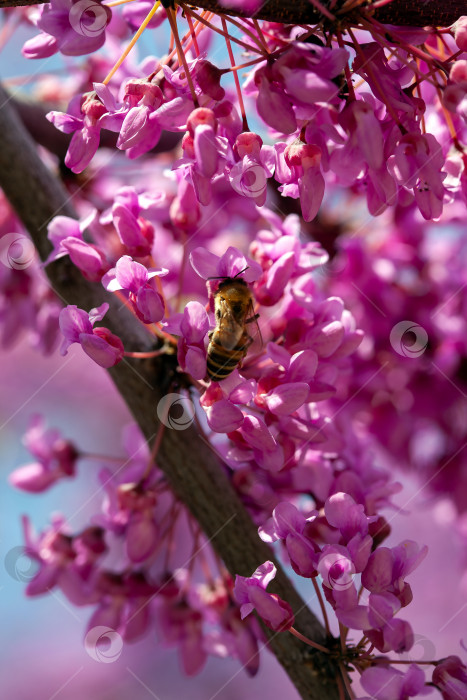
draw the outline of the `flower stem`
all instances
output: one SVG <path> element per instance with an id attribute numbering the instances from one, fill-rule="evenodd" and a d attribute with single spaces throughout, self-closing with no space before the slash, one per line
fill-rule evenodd
<path id="1" fill-rule="evenodd" d="M 311 640 L 299 632 L 292 626 L 288 631 L 296 637 L 308 645 L 321 651 L 324 653 L 329 654 L 329 649 Z"/>
<path id="2" fill-rule="evenodd" d="M 182 45 L 180 41 L 176 20 L 176 15 L 175 11 L 168 7 L 167 12 L 167 16 L 170 23 L 176 46 L 179 62 L 179 64 L 183 66 L 189 87 L 195 107 L 199 107 L 198 99 L 194 87 L 191 76 Z"/>
<path id="3" fill-rule="evenodd" d="M 194 29 L 192 18 L 189 14 L 186 14 L 186 18 L 189 26 L 191 36 L 196 55 L 198 56 L 200 55 L 199 46 L 198 48 L 197 38 Z"/>
<path id="4" fill-rule="evenodd" d="M 146 17 L 143 21 L 140 27 L 124 51 L 121 57 L 117 61 L 111 70 L 102 82 L 106 85 L 107 84 L 124 61 L 150 21 L 156 12 L 160 4 L 160 0 L 157 0 L 153 7 Z"/>
<path id="5" fill-rule="evenodd" d="M 194 11 L 187 6 L 183 3 L 179 4 L 187 14 L 191 14 L 191 16 L 195 18 L 213 31 L 219 34 L 225 38 L 228 37 L 233 41 L 238 44 L 244 48 L 248 51 L 253 51 L 259 53 L 263 53 L 257 49 L 238 39 L 232 36 L 230 36 Z"/>
<path id="6" fill-rule="evenodd" d="M 249 131 L 249 130 L 242 94 L 237 71 L 234 71 L 233 74 L 237 93 L 243 122 L 243 131 Z M 231 63 L 232 66 L 236 65 L 232 50 L 226 27 L 226 22 L 224 16 L 221 15 L 221 20 L 223 29 L 226 35 L 225 39 L 228 52 Z"/>
<path id="7" fill-rule="evenodd" d="M 163 348 L 155 351 L 143 352 L 139 352 L 125 351 L 124 356 L 138 359 L 142 359 L 158 357 L 166 352 Z"/>
<path id="8" fill-rule="evenodd" d="M 313 578 L 312 581 L 319 602 L 323 617 L 324 624 L 325 626 L 326 632 L 329 636 L 330 632 L 329 619 L 328 620 L 327 612 L 319 586 L 317 583 L 315 578 Z"/>

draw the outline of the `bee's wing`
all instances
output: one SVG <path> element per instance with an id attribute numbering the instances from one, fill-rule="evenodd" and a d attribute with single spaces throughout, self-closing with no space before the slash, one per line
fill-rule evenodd
<path id="1" fill-rule="evenodd" d="M 236 347 L 242 337 L 244 330 L 243 326 L 236 320 L 229 306 L 223 303 L 222 308 L 222 314 L 218 324 L 216 338 L 219 343 L 227 350 L 231 350 Z"/>
<path id="2" fill-rule="evenodd" d="M 245 322 L 247 324 L 254 323 L 257 330 L 253 333 L 249 330 L 250 338 L 252 343 L 256 336 L 259 336 L 261 347 L 263 346 L 263 339 L 260 327 L 257 320 L 260 314 L 255 314 L 253 304 L 254 303 L 250 300 L 248 309 L 247 318 Z M 248 326 L 250 330 L 251 326 Z"/>

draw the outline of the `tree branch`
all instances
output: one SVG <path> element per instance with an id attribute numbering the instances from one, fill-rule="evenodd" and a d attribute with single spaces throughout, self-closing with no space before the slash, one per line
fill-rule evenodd
<path id="1" fill-rule="evenodd" d="M 394 0 L 390 3 L 374 10 L 374 16 L 382 23 L 404 26 L 432 26 L 447 27 L 454 23 L 458 18 L 466 13 L 465 0 L 430 0 L 414 2 L 413 0 Z M 276 22 L 305 24 L 318 22 L 322 16 L 313 5 L 310 0 L 295 0 L 288 2 L 281 0 L 265 0 L 260 8 L 254 15 L 257 18 Z M 251 13 L 245 13 L 234 7 L 230 8 L 220 4 L 214 0 L 198 0 L 192 5 L 218 13 L 236 16 L 252 16 Z M 42 4 L 50 0 L 0 0 L 0 8 Z M 343 4 L 345 0 L 338 0 L 333 10 L 334 15 Z M 362 7 L 371 10 L 372 0 L 368 0 Z M 329 7 L 330 0 L 322 0 L 324 6 Z"/>
<path id="2" fill-rule="evenodd" d="M 250 575 L 264 560 L 273 559 L 271 551 L 259 538 L 256 527 L 234 489 L 222 465 L 203 438 L 191 427 L 181 434 L 176 430 L 166 429 L 157 458 L 158 464 L 176 494 L 197 520 L 216 551 L 232 574 Z M 0 86 L 0 184 L 14 209 L 33 239 L 43 260 L 50 251 L 50 244 L 46 237 L 47 222 L 57 214 L 75 216 L 66 191 L 39 159 L 34 143 L 10 105 L 7 93 Z M 52 287 L 65 302 L 89 309 L 107 301 L 110 305 L 105 324 L 121 337 L 126 349 L 151 350 L 154 346 L 153 339 L 136 319 L 99 285 L 87 282 L 66 257 L 46 267 Z M 170 363 L 162 356 L 152 360 L 123 361 L 109 371 L 114 382 L 140 426 L 150 445 L 159 427 L 157 416 L 157 404 L 170 389 Z M 325 654 L 312 650 L 288 633 L 274 634 L 268 631 L 269 645 L 304 699 L 311 700 L 338 700 L 337 665 Z M 326 644 L 325 631 L 279 566 L 272 589 L 291 605 L 296 616 L 296 626 L 303 634 L 321 644 Z"/>

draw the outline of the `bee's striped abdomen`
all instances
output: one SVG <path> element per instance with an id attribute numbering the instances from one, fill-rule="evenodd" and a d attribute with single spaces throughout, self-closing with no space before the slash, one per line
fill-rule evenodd
<path id="1" fill-rule="evenodd" d="M 219 343 L 211 340 L 208 347 L 207 360 L 207 372 L 209 377 L 215 381 L 219 381 L 230 375 L 246 354 L 246 345 L 242 337 L 242 341 L 230 350 L 225 348 Z"/>

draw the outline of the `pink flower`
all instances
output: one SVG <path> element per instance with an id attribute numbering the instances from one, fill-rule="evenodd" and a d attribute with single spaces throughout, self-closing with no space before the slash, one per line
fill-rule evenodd
<path id="1" fill-rule="evenodd" d="M 146 267 L 135 261 L 130 256 L 125 255 L 118 260 L 115 268 L 111 269 L 102 279 L 102 284 L 107 290 L 112 292 L 122 289 L 128 292 L 129 299 L 136 314 L 141 321 L 147 324 L 159 322 L 163 317 L 165 312 L 164 301 L 161 295 L 151 285 L 149 280 L 157 276 L 164 276 L 168 274 L 168 270 L 163 268 L 158 270 Z"/>
<path id="2" fill-rule="evenodd" d="M 211 278 L 215 279 L 219 278 L 234 277 L 241 272 L 242 278 L 247 282 L 253 282 L 261 275 L 261 269 L 259 265 L 251 259 L 244 256 L 237 248 L 229 247 L 224 254 L 220 257 L 210 252 L 206 248 L 198 247 L 190 253 L 190 262 L 196 273 L 201 277 L 207 280 Z"/>
<path id="3" fill-rule="evenodd" d="M 203 630 L 202 626 L 203 616 L 201 612 L 190 605 L 183 593 L 183 584 L 187 572 L 179 569 L 175 574 L 175 580 L 167 581 L 161 588 L 160 602 L 157 612 L 157 622 L 162 638 L 167 645 L 178 647 L 184 672 L 190 677 L 201 671 L 207 660 L 207 654 L 204 647 Z"/>
<path id="4" fill-rule="evenodd" d="M 124 5 L 122 12 L 123 19 L 128 23 L 132 30 L 137 31 L 153 6 L 150 0 L 138 0 L 137 2 L 133 2 L 130 4 Z M 147 26 L 149 28 L 155 28 L 161 25 L 167 18 L 166 11 L 165 9 L 161 4 Z"/>
<path id="5" fill-rule="evenodd" d="M 325 512 L 326 518 L 329 524 L 339 529 L 345 541 L 349 542 L 356 534 L 365 536 L 368 532 L 368 519 L 365 514 L 363 505 L 355 503 L 354 499 L 348 494 L 340 492 L 331 496 L 327 500 L 325 506 Z"/>
<path id="6" fill-rule="evenodd" d="M 467 669 L 465 665 L 458 656 L 452 655 L 438 662 L 433 672 L 433 683 L 438 687 L 442 694 L 443 700 L 457 700 L 467 695 Z"/>
<path id="7" fill-rule="evenodd" d="M 283 134 L 290 134 L 296 131 L 297 125 L 295 114 L 291 102 L 282 87 L 272 81 L 266 68 L 258 70 L 255 74 L 255 82 L 258 88 L 258 94 L 256 103 L 256 107 L 259 115 L 270 127 Z"/>
<path id="8" fill-rule="evenodd" d="M 361 678 L 362 687 L 376 700 L 408 700 L 408 698 L 427 694 L 430 692 L 429 688 L 425 688 L 425 677 L 422 669 L 412 664 L 405 673 L 393 668 L 388 665 L 381 665 L 369 668 L 363 671 Z"/>
<path id="9" fill-rule="evenodd" d="M 454 35 L 456 43 L 459 49 L 463 51 L 467 51 L 467 16 L 463 15 L 453 24 Z"/>
<path id="10" fill-rule="evenodd" d="M 118 510 L 115 516 L 121 524 L 125 523 L 125 541 L 127 556 L 131 562 L 138 563 L 145 561 L 153 554 L 158 540 L 159 529 L 154 517 L 154 509 L 156 502 L 156 495 L 148 488 L 144 491 L 136 484 L 127 483 L 119 486 L 117 490 Z"/>
<path id="11" fill-rule="evenodd" d="M 59 431 L 55 429 L 45 430 L 44 419 L 40 416 L 34 416 L 31 420 L 23 441 L 26 447 L 38 461 L 16 469 L 8 478 L 12 485 L 22 490 L 33 493 L 38 493 L 44 491 L 56 482 L 62 478 L 75 476 L 75 464 L 78 457 L 78 452 L 72 443 L 63 439 Z"/>
<path id="12" fill-rule="evenodd" d="M 154 227 L 144 218 L 140 216 L 140 207 L 137 194 L 133 188 L 127 187 L 120 190 L 113 205 L 111 214 L 113 223 L 121 242 L 125 247 L 129 255 L 133 257 L 143 257 L 150 254 L 154 240 Z"/>
<path id="13" fill-rule="evenodd" d="M 82 240 L 83 233 L 86 227 L 86 222 L 79 222 L 75 219 L 64 216 L 55 216 L 48 225 L 47 230 L 47 236 L 54 247 L 53 252 L 48 256 L 45 265 L 65 255 L 69 252 L 62 247 L 62 243 L 69 238 Z"/>
<path id="14" fill-rule="evenodd" d="M 162 128 L 157 119 L 156 112 L 163 102 L 164 98 L 161 90 L 157 85 L 144 80 L 133 80 L 128 82 L 125 88 L 126 95 L 124 99 L 131 105 L 123 121 L 117 143 L 117 147 L 127 151 L 128 156 L 133 159 L 150 150 L 156 146 L 162 133 Z"/>
<path id="15" fill-rule="evenodd" d="M 187 304 L 179 323 L 176 327 L 171 323 L 170 328 L 171 332 L 175 333 L 182 336 L 179 341 L 177 355 L 180 366 L 186 371 L 195 379 L 203 379 L 206 375 L 206 357 L 205 338 L 210 326 L 208 316 L 204 307 L 198 302 L 192 301 Z"/>
<path id="16" fill-rule="evenodd" d="M 395 150 L 394 155 L 389 158 L 388 165 L 395 178 L 405 187 L 414 190 L 415 199 L 425 219 L 437 218 L 442 212 L 442 202 L 444 194 L 443 180 L 445 176 L 441 171 L 444 161 L 441 146 L 432 134 L 423 135 L 416 133 L 404 134 Z"/>
<path id="17" fill-rule="evenodd" d="M 298 189 L 303 217 L 306 221 L 310 221 L 315 218 L 321 205 L 324 196 L 325 184 L 320 168 L 321 156 L 321 151 L 318 146 L 294 142 L 285 150 L 284 155 L 287 164 L 292 171 L 294 180 L 298 183 Z"/>
<path id="18" fill-rule="evenodd" d="M 239 432 L 244 441 L 253 449 L 254 456 L 259 466 L 271 472 L 278 472 L 284 467 L 284 453 L 282 447 L 275 438 L 263 419 L 255 415 L 246 415 Z"/>
<path id="19" fill-rule="evenodd" d="M 226 91 L 221 87 L 220 82 L 222 76 L 224 72 L 207 60 L 202 59 L 197 62 L 195 76 L 197 82 L 203 93 L 208 95 L 217 101 L 223 100 Z"/>
<path id="20" fill-rule="evenodd" d="M 85 353 L 98 364 L 104 368 L 108 368 L 120 362 L 124 353 L 123 345 L 120 339 L 104 327 L 93 328 L 94 323 L 101 320 L 105 315 L 109 307 L 108 303 L 104 303 L 100 307 L 93 309 L 88 313 L 74 305 L 70 305 L 62 310 L 59 318 L 60 328 L 64 337 L 60 352 L 65 355 L 70 345 L 76 342 L 80 343 Z"/>
<path id="21" fill-rule="evenodd" d="M 228 433 L 233 431 L 240 427 L 244 420 L 244 416 L 241 410 L 225 399 L 222 399 L 206 409 L 206 414 L 208 425 L 214 432 L 223 433 Z"/>
<path id="22" fill-rule="evenodd" d="M 51 527 L 36 537 L 28 519 L 23 517 L 23 524 L 25 544 L 25 551 L 29 557 L 37 562 L 39 566 L 39 570 L 28 583 L 26 590 L 28 596 L 40 595 L 58 586 L 72 603 L 76 605 L 85 605 L 95 603 L 100 598 L 95 586 L 96 582 L 94 566 L 107 549 L 103 537 L 103 530 L 95 527 L 88 528 L 74 537 L 66 533 L 64 520 L 60 517 L 55 517 Z"/>
<path id="23" fill-rule="evenodd" d="M 60 246 L 62 250 L 69 254 L 70 258 L 76 267 L 80 269 L 84 277 L 90 281 L 95 282 L 100 281 L 103 276 L 109 268 L 107 261 L 104 255 L 97 246 L 88 243 L 78 238 L 72 238 L 70 237 L 62 241 Z"/>
<path id="24" fill-rule="evenodd" d="M 25 42 L 22 53 L 28 58 L 42 58 L 50 56 L 59 51 L 64 55 L 71 56 L 78 56 L 94 52 L 100 48 L 105 42 L 105 30 L 112 17 L 111 9 L 104 5 L 98 0 L 83 7 L 83 3 L 78 0 L 51 0 L 50 4 L 44 5 L 37 23 L 38 28 L 42 30 L 43 34 Z"/>
<path id="25" fill-rule="evenodd" d="M 313 511 L 306 519 L 294 505 L 288 502 L 282 502 L 276 506 L 271 517 L 264 525 L 259 528 L 259 534 L 262 540 L 269 543 L 282 539 L 285 544 L 294 571 L 301 576 L 310 577 L 317 574 L 315 565 L 317 561 L 316 552 L 320 549 L 305 533 L 306 524 L 313 522 L 317 515 L 317 511 Z"/>
<path id="26" fill-rule="evenodd" d="M 65 133 L 74 133 L 65 158 L 65 163 L 73 172 L 78 173 L 82 172 L 90 162 L 95 154 L 99 145 L 101 128 L 116 129 L 115 122 L 119 123 L 123 117 L 114 117 L 113 113 L 116 109 L 115 101 L 109 89 L 105 84 L 94 83 L 94 91 L 74 98 L 68 107 L 69 113 L 64 113 L 53 111 L 46 116 L 57 128 Z"/>
<path id="27" fill-rule="evenodd" d="M 256 570 L 251 577 L 236 576 L 234 591 L 235 598 L 239 602 L 242 620 L 254 610 L 261 616 L 268 627 L 276 631 L 284 631 L 290 628 L 294 622 L 293 612 L 289 605 L 278 596 L 266 592 L 266 588 L 270 581 L 274 579 L 277 569 L 271 561 L 267 561 Z"/>
<path id="28" fill-rule="evenodd" d="M 274 171 L 274 151 L 272 147 L 263 145 L 262 139 L 256 134 L 251 132 L 243 132 L 237 136 L 233 149 L 239 160 L 232 167 L 227 166 L 226 170 L 227 176 L 234 190 L 242 195 L 253 199 L 258 206 L 265 205 L 267 190 L 267 178 L 271 177 Z"/>

